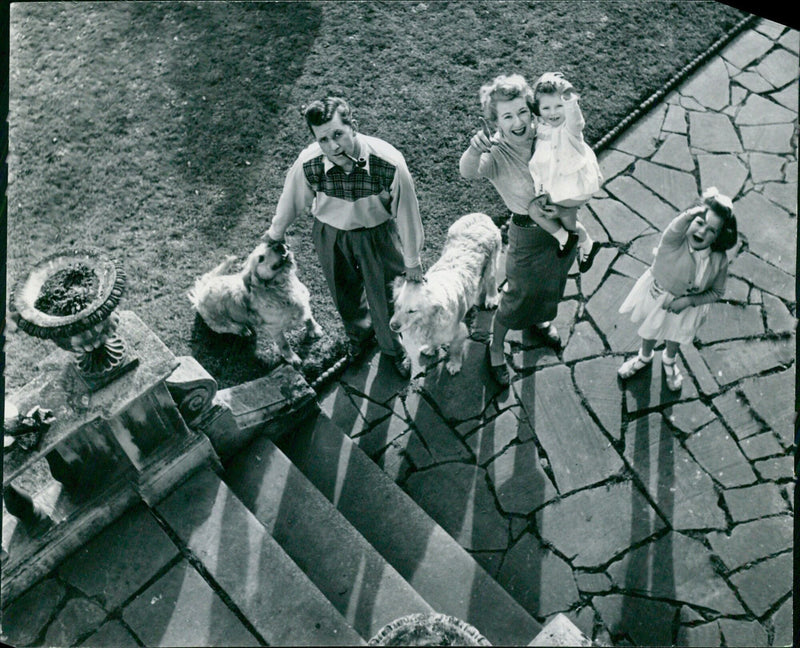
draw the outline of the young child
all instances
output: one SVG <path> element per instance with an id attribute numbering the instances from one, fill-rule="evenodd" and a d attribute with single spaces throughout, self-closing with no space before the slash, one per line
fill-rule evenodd
<path id="1" fill-rule="evenodd" d="M 728 262 L 726 251 L 734 246 L 738 238 L 737 225 L 730 198 L 719 193 L 715 187 L 710 187 L 703 193 L 701 205 L 687 210 L 677 216 L 663 233 L 653 263 L 637 281 L 619 309 L 620 314 L 630 312 L 632 322 L 640 324 L 638 332 L 642 339 L 638 354 L 624 362 L 617 372 L 622 379 L 628 378 L 647 366 L 652 361 L 654 348 L 658 340 L 665 340 L 662 362 L 668 388 L 674 391 L 681 390 L 682 376 L 676 363 L 676 354 L 680 344 L 690 344 L 705 318 L 711 303 L 720 299 L 724 294 Z"/>
<path id="2" fill-rule="evenodd" d="M 600 247 L 577 221 L 577 208 L 586 203 L 600 187 L 602 176 L 595 154 L 583 139 L 584 119 L 578 103 L 579 98 L 572 85 L 559 73 L 544 73 L 534 85 L 534 112 L 538 118 L 535 152 L 529 163 L 529 169 L 534 180 L 538 201 L 550 201 L 563 207 L 574 207 L 570 215 L 552 219 L 542 217 L 534 209 L 528 212 L 534 221 L 558 240 L 561 255 L 566 255 L 580 241 L 579 270 L 585 273 L 591 266 Z"/>

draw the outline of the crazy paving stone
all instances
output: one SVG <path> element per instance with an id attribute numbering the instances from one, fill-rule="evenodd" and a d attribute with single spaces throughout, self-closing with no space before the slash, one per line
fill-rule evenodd
<path id="1" fill-rule="evenodd" d="M 558 490 L 562 495 L 578 488 L 599 482 L 620 471 L 622 464 L 619 456 L 586 411 L 575 391 L 568 368 L 562 365 L 544 369 L 522 380 L 520 402 L 551 465 Z"/>
<path id="2" fill-rule="evenodd" d="M 761 183 L 769 181 L 779 181 L 784 179 L 782 170 L 785 162 L 783 157 L 775 155 L 762 153 L 749 153 L 749 166 L 752 179 L 756 183 Z"/>
<path id="3" fill-rule="evenodd" d="M 133 648 L 140 645 L 127 629 L 118 621 L 112 620 L 102 625 L 99 630 L 79 645 L 81 646 L 103 648 L 111 646 L 115 648 Z"/>
<path id="4" fill-rule="evenodd" d="M 782 90 L 773 94 L 772 98 L 790 110 L 796 110 L 798 105 L 798 88 L 796 84 L 791 84 Z"/>
<path id="5" fill-rule="evenodd" d="M 181 561 L 141 594 L 123 610 L 123 619 L 147 646 L 256 646 L 260 644 L 192 566 L 185 561 Z"/>
<path id="6" fill-rule="evenodd" d="M 649 266 L 649 264 L 644 263 L 627 254 L 619 256 L 613 267 L 614 271 L 631 278 L 637 281 L 639 278 Z"/>
<path id="7" fill-rule="evenodd" d="M 664 416 L 671 424 L 688 435 L 716 419 L 714 412 L 699 400 L 694 400 L 686 403 L 677 403 L 664 410 Z"/>
<path id="8" fill-rule="evenodd" d="M 599 243 L 605 243 L 609 241 L 608 235 L 600 222 L 586 205 L 579 209 L 578 216 L 579 222 L 582 224 L 591 238 Z M 570 274 L 574 274 L 577 267 L 574 263 Z"/>
<path id="9" fill-rule="evenodd" d="M 699 113 L 707 112 L 707 109 L 695 99 L 691 97 L 685 96 L 680 96 L 680 105 L 684 108 L 689 112 L 701 112 Z"/>
<path id="10" fill-rule="evenodd" d="M 494 393 L 490 384 L 490 380 L 485 367 L 485 345 L 468 340 L 466 341 L 464 362 L 460 372 L 452 377 L 443 367 L 434 375 L 427 375 L 424 381 L 424 389 L 441 409 L 444 416 L 459 421 L 475 417 L 481 413 Z M 478 375 L 485 376 L 486 381 L 476 379 Z"/>
<path id="11" fill-rule="evenodd" d="M 775 434 L 771 431 L 756 435 L 751 436 L 741 442 L 742 449 L 745 454 L 751 460 L 755 460 L 770 456 L 774 456 L 782 453 L 783 449 L 776 439 Z"/>
<path id="12" fill-rule="evenodd" d="M 145 506 L 138 506 L 131 510 L 75 552 L 61 564 L 58 575 L 88 596 L 99 600 L 108 610 L 112 610 L 128 598 L 178 554 L 178 550 Z"/>
<path id="13" fill-rule="evenodd" d="M 527 515 L 557 496 L 556 490 L 542 467 L 538 451 L 534 443 L 531 441 L 526 443 L 513 445 L 504 451 L 487 466 L 487 471 L 502 512 Z"/>
<path id="14" fill-rule="evenodd" d="M 742 188 L 748 175 L 748 169 L 742 163 L 737 156 L 729 154 L 703 154 L 697 156 L 700 173 L 700 187 L 707 187 L 716 186 L 720 192 L 730 197 L 737 197 Z"/>
<path id="15" fill-rule="evenodd" d="M 575 567 L 591 568 L 604 565 L 634 544 L 642 541 L 664 527 L 664 522 L 657 515 L 647 500 L 631 481 L 603 485 L 577 492 L 547 505 L 536 514 L 536 527 L 544 541 L 550 544 Z"/>
<path id="16" fill-rule="evenodd" d="M 718 482 L 725 488 L 747 485 L 756 482 L 757 478 L 750 465 L 732 437 L 728 433 L 719 421 L 715 421 L 691 435 L 686 442 L 686 447 L 698 463 Z"/>
<path id="17" fill-rule="evenodd" d="M 760 93 L 766 92 L 773 89 L 772 83 L 770 83 L 759 74 L 755 72 L 747 71 L 736 75 L 733 80 L 741 84 L 745 88 L 751 92 Z"/>
<path id="18" fill-rule="evenodd" d="M 756 471 L 763 479 L 774 480 L 772 481 L 790 479 L 794 477 L 794 460 L 792 456 L 786 455 L 785 456 L 775 457 L 757 461 L 753 464 Z"/>
<path id="19" fill-rule="evenodd" d="M 564 613 L 567 618 L 588 638 L 593 635 L 596 614 L 593 608 L 589 605 L 585 605 L 577 610 L 570 610 Z M 548 618 L 545 623 L 549 623 L 551 619 Z"/>
<path id="20" fill-rule="evenodd" d="M 321 411 L 329 417 L 342 431 L 350 436 L 361 432 L 366 422 L 360 414 L 358 406 L 354 403 L 353 399 L 347 389 L 343 385 L 339 385 L 319 401 Z"/>
<path id="21" fill-rule="evenodd" d="M 49 626 L 45 635 L 44 646 L 71 646 L 77 639 L 91 630 L 98 627 L 107 616 L 107 612 L 95 602 L 83 597 L 78 597 L 69 600 Z"/>
<path id="22" fill-rule="evenodd" d="M 795 365 L 788 370 L 757 379 L 743 381 L 742 389 L 752 408 L 780 438 L 783 444 L 787 447 L 791 446 L 794 442 L 793 418 L 795 409 Z"/>
<path id="23" fill-rule="evenodd" d="M 586 572 L 576 571 L 574 574 L 576 583 L 578 588 L 581 592 L 592 593 L 598 593 L 610 591 L 612 585 L 611 580 L 608 575 L 603 572 Z"/>
<path id="24" fill-rule="evenodd" d="M 733 202 L 740 233 L 747 237 L 750 251 L 765 261 L 777 266 L 790 273 L 795 271 L 796 255 L 796 228 L 797 220 L 786 211 L 755 191 L 750 191 L 742 198 Z"/>
<path id="25" fill-rule="evenodd" d="M 707 396 L 711 396 L 719 391 L 719 386 L 710 371 L 706 363 L 703 359 L 698 350 L 692 343 L 681 347 L 680 353 L 701 393 Z"/>
<path id="26" fill-rule="evenodd" d="M 793 552 L 789 551 L 754 565 L 731 576 L 730 580 L 747 606 L 755 615 L 760 617 L 782 598 L 792 591 L 793 581 Z"/>
<path id="27" fill-rule="evenodd" d="M 680 89 L 681 94 L 692 97 L 708 109 L 718 111 L 727 106 L 730 100 L 729 85 L 730 81 L 727 70 L 722 58 L 714 57 L 686 82 Z"/>
<path id="28" fill-rule="evenodd" d="M 729 535 L 722 532 L 713 532 L 708 534 L 707 538 L 714 552 L 722 561 L 727 569 L 732 571 L 752 561 L 758 560 L 786 550 L 792 547 L 793 539 L 793 518 L 789 515 L 785 515 L 756 520 L 735 526 Z"/>
<path id="29" fill-rule="evenodd" d="M 606 185 L 606 190 L 659 231 L 663 230 L 677 214 L 674 208 L 657 196 L 649 189 L 632 177 L 628 176 L 619 176 Z M 624 232 L 625 236 L 619 240 L 624 242 L 633 238 L 645 230 L 639 227 L 638 221 L 634 221 Z M 603 221 L 602 215 L 598 214 L 599 219 Z M 691 195 L 696 195 L 696 189 Z"/>
<path id="30" fill-rule="evenodd" d="M 727 301 L 732 301 L 744 304 L 748 302 L 748 298 L 750 290 L 750 286 L 743 281 L 735 277 L 729 276 L 726 281 L 724 297 L 723 298 Z"/>
<path id="31" fill-rule="evenodd" d="M 689 377 L 686 366 L 679 355 L 676 361 L 684 379 L 680 390 L 674 392 L 668 388 L 663 370 L 662 354 L 657 350 L 649 367 L 642 370 L 633 376 L 623 381 L 626 405 L 628 413 L 635 413 L 661 405 L 697 397 L 698 393 L 693 382 Z"/>
<path id="32" fill-rule="evenodd" d="M 413 425 L 423 444 L 430 454 L 435 462 L 458 460 L 465 460 L 472 457 L 460 438 L 445 422 L 428 403 L 425 399 L 421 399 L 412 419 Z"/>
<path id="33" fill-rule="evenodd" d="M 788 109 L 770 100 L 764 98 L 756 94 L 751 94 L 747 99 L 742 107 L 738 112 L 734 120 L 737 125 L 760 125 L 782 123 L 793 123 L 797 118 L 797 112 Z M 797 68 L 797 60 L 795 56 L 794 68 Z"/>
<path id="34" fill-rule="evenodd" d="M 758 126 L 742 126 L 738 129 L 741 134 L 743 144 L 746 150 L 785 154 L 792 153 L 792 147 L 791 140 L 794 130 L 793 124 L 774 124 Z"/>
<path id="35" fill-rule="evenodd" d="M 743 522 L 787 512 L 787 504 L 781 495 L 781 491 L 775 483 L 768 482 L 740 488 L 723 491 L 723 498 L 734 522 Z"/>
<path id="36" fill-rule="evenodd" d="M 380 456 L 374 459 L 377 465 L 386 473 L 389 478 L 398 483 L 404 482 L 406 478 L 413 468 L 406 452 L 406 446 L 412 433 L 410 432 L 405 435 L 396 439 L 390 443 Z"/>
<path id="37" fill-rule="evenodd" d="M 682 646 L 689 648 L 707 648 L 721 646 L 721 635 L 717 621 L 712 622 L 693 626 L 681 626 L 678 631 L 677 640 L 675 645 Z"/>
<path id="38" fill-rule="evenodd" d="M 718 623 L 725 641 L 725 645 L 729 647 L 741 647 L 764 646 L 768 645 L 768 636 L 766 631 L 761 624 L 756 621 L 746 621 L 731 619 L 719 619 Z"/>
<path id="39" fill-rule="evenodd" d="M 4 639 L 14 646 L 25 646 L 33 643 L 50 620 L 65 594 L 64 586 L 52 577 L 40 581 L 22 594 L 2 611 L 2 632 Z"/>
<path id="40" fill-rule="evenodd" d="M 793 600 L 790 596 L 778 609 L 771 617 L 773 623 L 774 633 L 772 646 L 788 646 L 793 645 L 792 642 L 794 637 L 793 626 Z"/>
<path id="41" fill-rule="evenodd" d="M 610 566 L 607 570 L 615 585 L 624 591 L 636 594 L 670 599 L 698 607 L 708 608 L 727 616 L 744 613 L 742 608 L 728 584 L 715 572 L 709 550 L 699 541 L 672 530 L 663 537 L 630 551 L 619 561 Z"/>
<path id="42" fill-rule="evenodd" d="M 716 381 L 721 385 L 727 385 L 745 377 L 754 375 L 767 370 L 782 366 L 787 366 L 793 359 L 793 344 L 788 340 L 739 340 L 728 342 L 722 342 L 702 349 L 701 353 Z"/>
<path id="43" fill-rule="evenodd" d="M 580 598 L 575 584 L 570 566 L 544 546 L 532 534 L 525 534 L 508 552 L 497 577 L 498 582 L 532 615 L 539 617 L 568 609 Z"/>
<path id="44" fill-rule="evenodd" d="M 622 399 L 616 372 L 621 360 L 617 357 L 601 357 L 575 364 L 574 373 L 575 381 L 579 390 L 583 395 L 587 402 L 589 409 L 596 415 L 606 432 L 616 439 L 620 439 L 621 413 L 621 403 Z"/>
<path id="45" fill-rule="evenodd" d="M 784 32 L 786 28 L 783 24 L 767 19 L 762 19 L 755 25 L 755 29 L 759 32 L 774 40 Z"/>
<path id="46" fill-rule="evenodd" d="M 777 88 L 781 88 L 788 83 L 797 81 L 798 56 L 782 49 L 775 49 L 762 59 L 755 68 L 758 73 Z"/>
<path id="47" fill-rule="evenodd" d="M 656 150 L 656 143 L 667 106 L 661 105 L 656 107 L 633 125 L 617 140 L 612 145 L 614 149 L 639 157 L 648 157 Z"/>
<path id="48" fill-rule="evenodd" d="M 520 420 L 512 410 L 506 410 L 497 417 L 485 423 L 466 439 L 467 444 L 473 452 L 479 465 L 483 465 L 502 452 L 514 441 L 518 439 L 519 431 L 523 429 L 522 436 L 530 438 L 531 433 L 527 422 Z"/>
<path id="49" fill-rule="evenodd" d="M 613 634 L 626 633 L 634 645 L 647 646 L 673 646 L 672 627 L 677 608 L 670 604 L 641 597 L 612 594 L 605 596 L 595 596 L 592 601 L 603 622 Z"/>
<path id="50" fill-rule="evenodd" d="M 712 153 L 734 153 L 742 151 L 742 147 L 735 129 L 728 116 L 718 113 L 699 113 L 691 112 L 689 116 L 689 134 L 691 146 Z"/>
<path id="51" fill-rule="evenodd" d="M 651 414 L 629 423 L 625 435 L 625 459 L 646 488 L 655 505 L 664 517 L 669 520 L 673 528 L 678 530 L 701 529 L 721 529 L 726 527 L 725 515 L 718 505 L 718 496 L 710 477 L 680 445 L 675 435 L 660 414 Z"/>
<path id="52" fill-rule="evenodd" d="M 679 614 L 679 620 L 682 625 L 700 623 L 706 619 L 691 607 L 685 605 L 681 607 Z"/>
<path id="53" fill-rule="evenodd" d="M 772 40 L 752 30 L 745 30 L 741 35 L 736 38 L 730 46 L 725 48 L 721 54 L 725 59 L 741 69 L 743 69 L 748 65 L 765 54 L 773 45 Z"/>
<path id="54" fill-rule="evenodd" d="M 617 248 L 602 248 L 597 254 L 593 264 L 589 271 L 580 275 L 581 294 L 586 298 L 592 297 L 591 296 L 600 284 L 607 271 L 610 264 L 616 257 L 618 253 Z"/>
<path id="55" fill-rule="evenodd" d="M 618 311 L 620 305 L 635 283 L 632 279 L 613 274 L 607 277 L 600 287 L 592 296 L 586 304 L 586 309 L 599 330 L 603 332 L 612 351 L 619 352 L 635 352 L 639 348 L 638 326 L 632 323 L 627 315 L 621 315 Z"/>
<path id="56" fill-rule="evenodd" d="M 711 304 L 705 321 L 701 326 L 696 336 L 702 344 L 708 344 L 722 340 L 756 336 L 765 333 L 760 306 L 754 305 L 739 305 L 722 302 L 716 302 Z"/>
<path id="57" fill-rule="evenodd" d="M 620 151 L 609 149 L 601 154 L 598 158 L 598 161 L 604 181 L 608 181 L 621 172 L 627 169 L 636 158 Z"/>
<path id="58" fill-rule="evenodd" d="M 406 434 L 410 427 L 403 417 L 402 404 L 398 398 L 393 413 L 383 420 L 374 425 L 367 431 L 353 438 L 354 442 L 369 456 L 373 459 L 382 453 L 387 446 L 398 438 Z"/>
<path id="59" fill-rule="evenodd" d="M 433 467 L 427 470 L 414 473 L 408 478 L 405 488 L 411 497 L 441 526 L 466 549 L 475 551 L 504 550 L 508 543 L 508 523 L 496 508 L 494 499 L 487 486 L 485 469 L 461 463 L 451 463 Z"/>
<path id="60" fill-rule="evenodd" d="M 651 230 L 633 241 L 627 251 L 627 254 L 647 265 L 651 265 L 655 257 L 655 253 L 661 237 L 661 232 Z"/>
<path id="61" fill-rule="evenodd" d="M 795 280 L 793 275 L 779 269 L 748 252 L 744 252 L 729 264 L 729 273 L 750 282 L 755 286 L 788 302 L 795 302 Z"/>
<path id="62" fill-rule="evenodd" d="M 797 55 L 800 48 L 800 33 L 795 29 L 791 29 L 782 35 L 778 41 L 780 45 Z"/>
<path id="63" fill-rule="evenodd" d="M 791 215 L 796 216 L 797 208 L 797 183 L 771 182 L 764 185 L 763 192 L 768 199 L 782 207 Z"/>
<path id="64" fill-rule="evenodd" d="M 604 350 L 604 346 L 602 341 L 593 327 L 589 322 L 584 321 L 577 323 L 568 344 L 563 353 L 563 361 L 567 363 L 587 357 L 601 354 Z"/>
<path id="65" fill-rule="evenodd" d="M 669 105 L 662 129 L 669 132 L 684 134 L 687 132 L 686 116 L 686 110 L 678 104 Z"/>
<path id="66" fill-rule="evenodd" d="M 690 153 L 687 138 L 679 135 L 669 135 L 661 145 L 656 153 L 651 159 L 652 162 L 661 165 L 671 167 L 685 171 L 693 171 L 695 167 L 694 160 Z"/>
<path id="67" fill-rule="evenodd" d="M 592 200 L 591 209 L 608 232 L 612 241 L 624 243 L 637 236 L 649 228 L 648 223 L 641 219 L 624 204 L 617 200 L 612 199 Z"/>
<path id="68" fill-rule="evenodd" d="M 713 399 L 713 404 L 720 413 L 722 418 L 728 426 L 732 429 L 738 440 L 746 439 L 751 436 L 762 432 L 762 426 L 754 417 L 752 412 L 744 400 L 735 390 L 732 389 Z"/>

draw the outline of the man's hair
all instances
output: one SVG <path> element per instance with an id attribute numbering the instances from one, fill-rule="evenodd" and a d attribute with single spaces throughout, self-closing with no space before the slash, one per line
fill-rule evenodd
<path id="1" fill-rule="evenodd" d="M 533 93 L 529 85 L 523 76 L 519 74 L 497 76 L 492 82 L 481 87 L 479 94 L 483 115 L 488 120 L 494 123 L 497 119 L 497 101 L 509 101 L 523 96 L 529 109 L 533 110 Z"/>
<path id="2" fill-rule="evenodd" d="M 330 96 L 323 99 L 314 101 L 303 108 L 303 115 L 310 130 L 314 135 L 313 127 L 322 125 L 332 120 L 334 116 L 338 113 L 343 124 L 354 127 L 354 121 L 351 108 L 347 101 L 341 97 Z"/>

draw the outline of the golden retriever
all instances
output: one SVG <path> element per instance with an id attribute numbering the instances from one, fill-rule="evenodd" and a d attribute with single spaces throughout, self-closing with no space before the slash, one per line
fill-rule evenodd
<path id="1" fill-rule="evenodd" d="M 246 336 L 254 335 L 257 328 L 264 327 L 276 344 L 282 357 L 295 367 L 302 361 L 288 344 L 284 333 L 302 324 L 306 326 L 306 335 L 317 339 L 323 332 L 311 313 L 309 290 L 296 275 L 294 257 L 285 244 L 267 241 L 259 244 L 249 255 L 238 273 L 229 274 L 235 262 L 235 256 L 229 256 L 221 264 L 197 279 L 188 296 L 194 308 L 213 332 Z"/>
<path id="2" fill-rule="evenodd" d="M 448 231 L 441 257 L 426 273 L 422 282 L 408 282 L 402 276 L 394 280 L 394 313 L 390 321 L 390 327 L 393 331 L 407 335 L 419 344 L 421 354 L 436 354 L 441 346 L 449 346 L 449 357 L 445 365 L 450 375 L 459 372 L 462 366 L 464 345 L 468 332 L 463 320 L 467 312 L 483 297 L 483 307 L 494 308 L 499 302 L 496 280 L 498 257 L 501 247 L 501 233 L 490 217 L 482 213 L 474 213 L 463 216 L 451 225 Z"/>

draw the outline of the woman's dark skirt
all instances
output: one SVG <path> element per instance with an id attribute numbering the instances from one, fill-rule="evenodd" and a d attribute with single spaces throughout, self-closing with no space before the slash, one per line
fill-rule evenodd
<path id="1" fill-rule="evenodd" d="M 510 220 L 508 232 L 508 247 L 506 261 L 506 283 L 496 315 L 497 321 L 508 329 L 520 330 L 555 319 L 565 289 L 567 276 L 577 253 L 577 247 L 562 259 L 557 256 L 559 247 L 555 238 L 535 224 L 526 216 L 514 215 Z M 532 226 L 519 226 L 526 221 Z"/>

